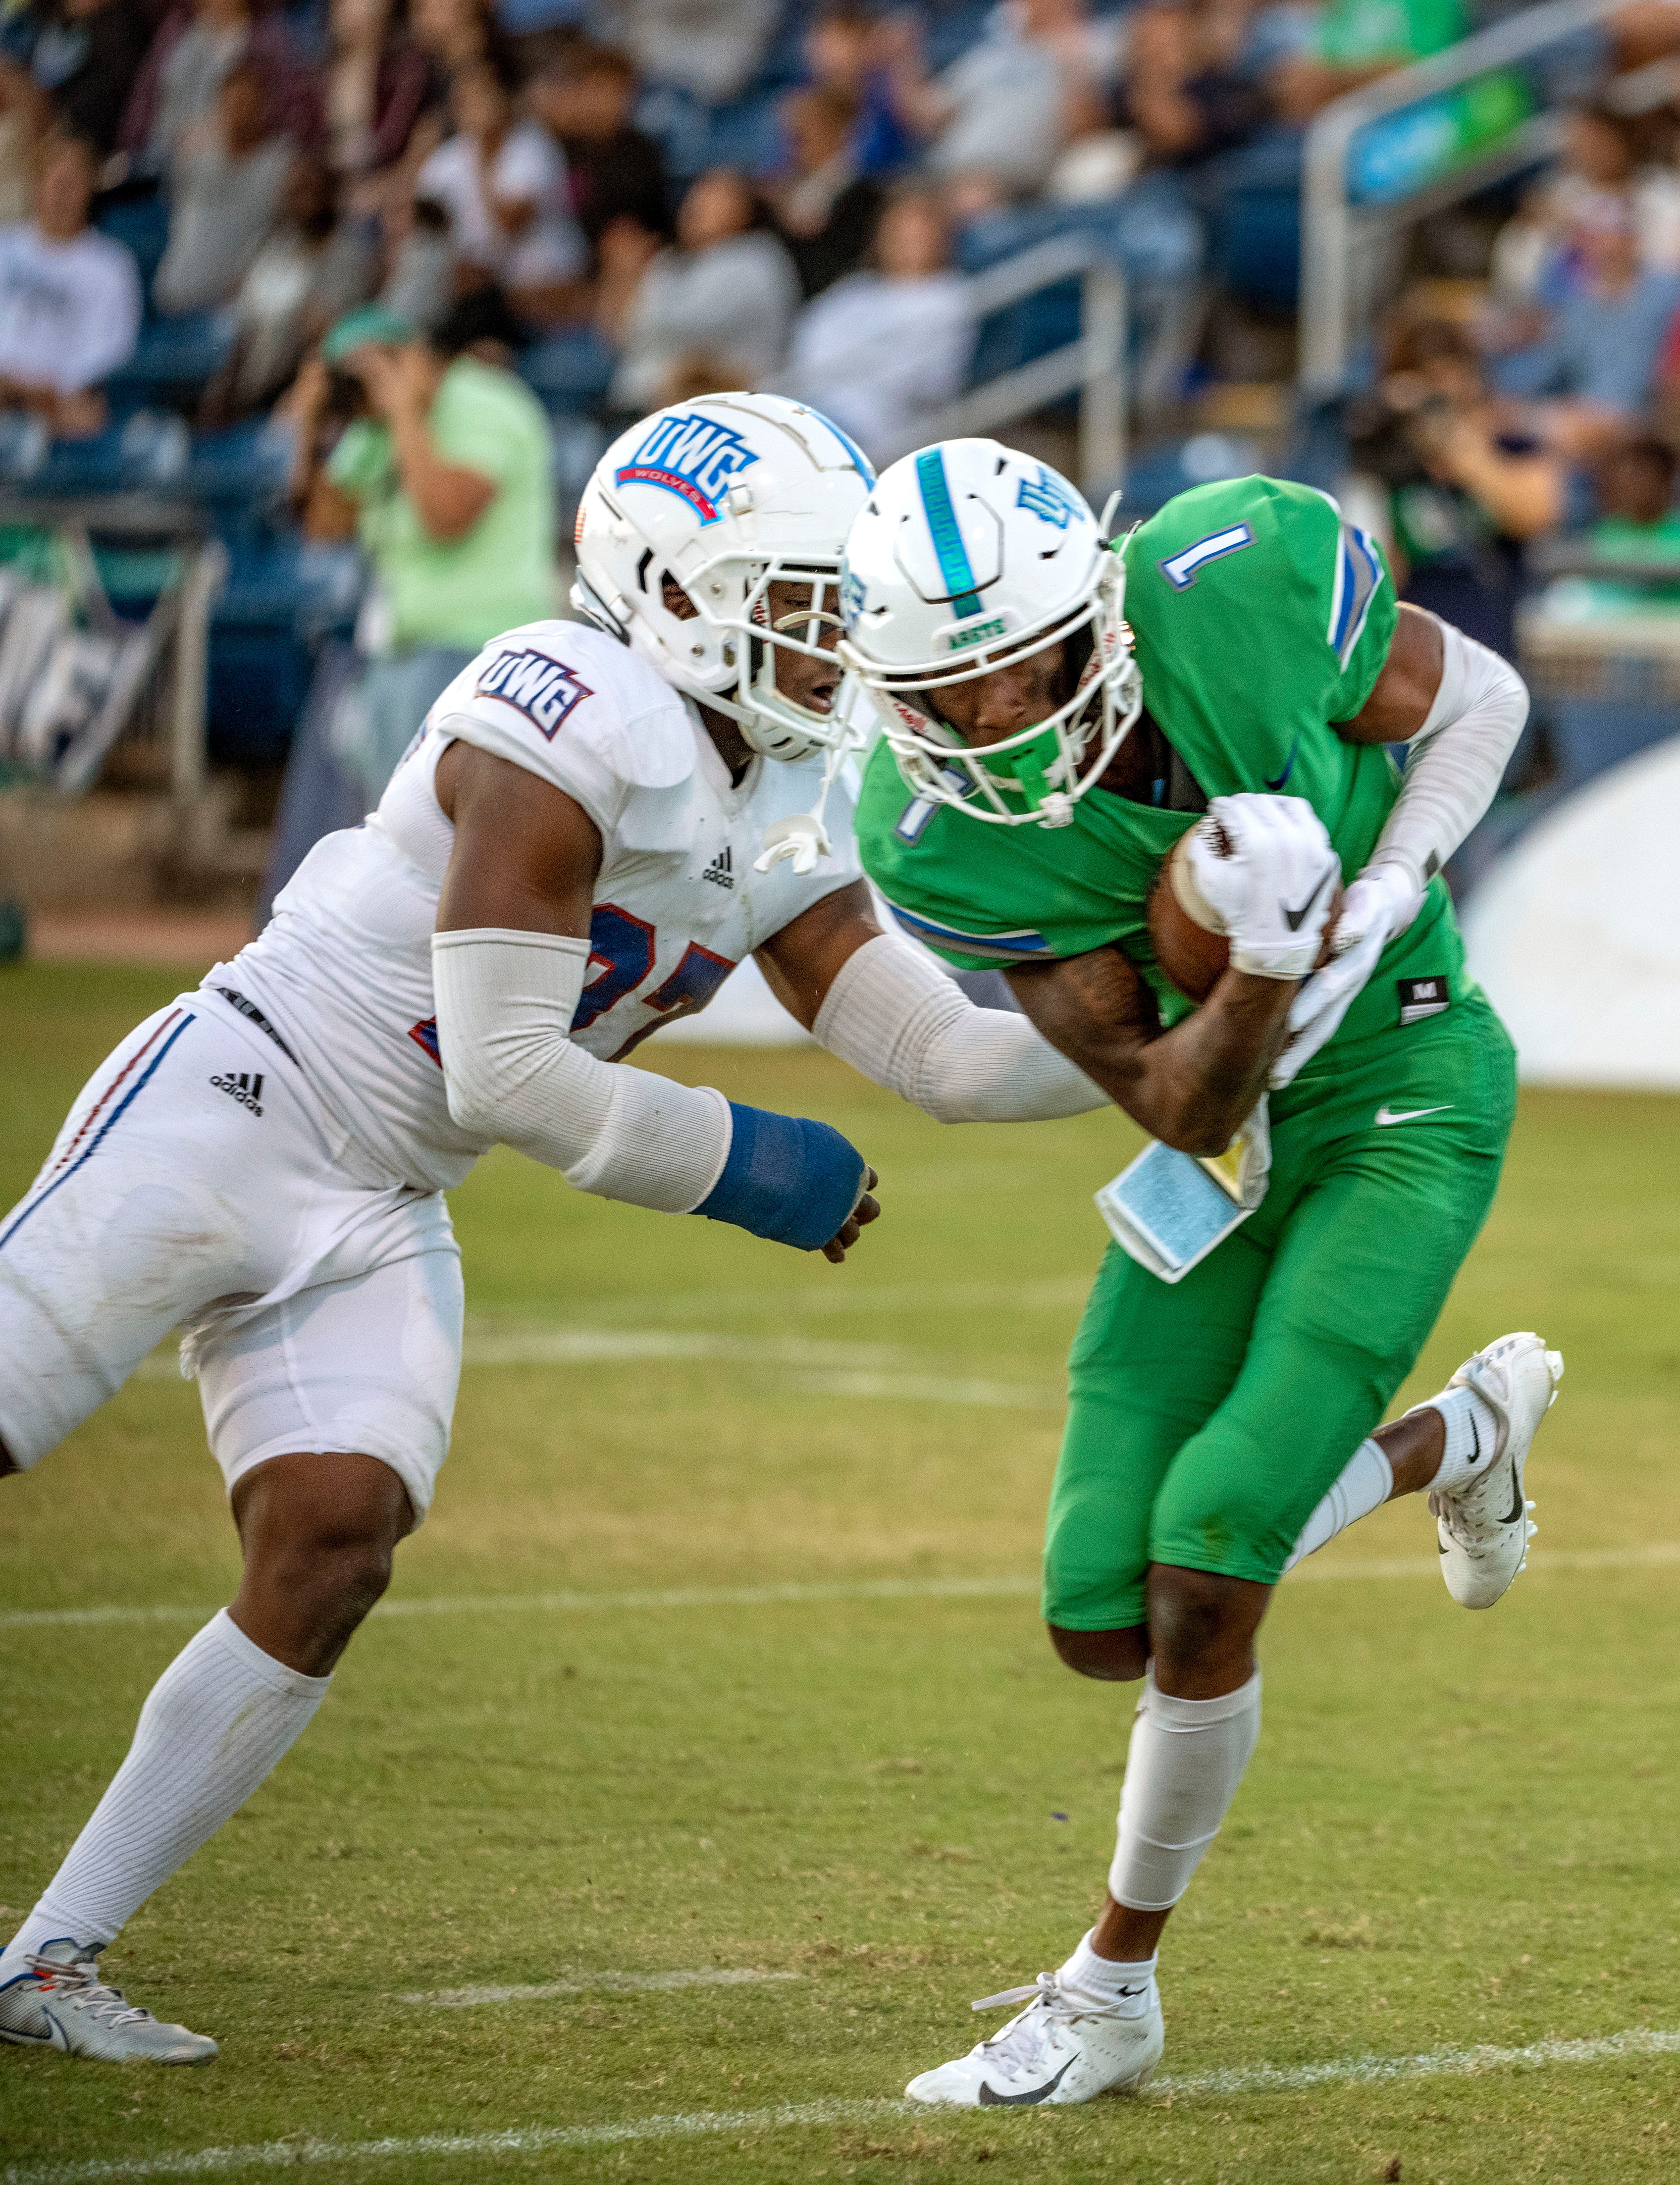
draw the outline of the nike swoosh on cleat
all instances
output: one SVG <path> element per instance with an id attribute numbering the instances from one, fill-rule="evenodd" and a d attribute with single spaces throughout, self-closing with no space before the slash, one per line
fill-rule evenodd
<path id="1" fill-rule="evenodd" d="M 1282 791 L 1292 774 L 1298 751 L 1300 735 L 1298 729 L 1292 742 L 1284 768 L 1278 777 L 1268 780 L 1266 785 L 1268 789 L 1275 792 Z"/>
<path id="2" fill-rule="evenodd" d="M 979 2104 L 984 2106 L 1003 2105 L 1029 2105 L 1042 2103 L 1055 2091 L 1070 2067 L 1074 2058 L 1069 2058 L 1055 2076 L 1041 2088 L 1012 2095 L 996 2093 L 985 2081 L 981 2082 L 979 2093 Z"/>
<path id="3" fill-rule="evenodd" d="M 1511 1468 L 1513 1492 L 1513 1501 L 1511 1510 L 1501 1522 L 1508 1525 L 1516 1523 L 1523 1517 L 1525 1507 L 1520 1483 L 1518 1479 L 1515 1462 Z"/>
<path id="4" fill-rule="evenodd" d="M 1392 1110 L 1386 1104 L 1377 1110 L 1375 1120 L 1377 1126 L 1383 1127 L 1395 1125 L 1450 1110 L 1453 1104 L 1406 1111 Z"/>
<path id="5" fill-rule="evenodd" d="M 1287 904 L 1280 902 L 1280 908 L 1290 931 L 1298 931 L 1331 877 L 1331 871 L 1327 869 L 1314 889 L 1297 910 L 1292 910 Z"/>

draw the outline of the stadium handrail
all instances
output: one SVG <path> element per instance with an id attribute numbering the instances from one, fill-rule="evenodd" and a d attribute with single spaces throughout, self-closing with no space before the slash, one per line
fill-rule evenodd
<path id="1" fill-rule="evenodd" d="M 1128 295 L 1125 272 L 1100 238 L 1089 233 L 1072 233 L 1045 239 L 966 279 L 967 295 L 973 323 L 1038 293 L 1078 277 L 1081 282 L 1080 333 L 1075 340 L 969 388 L 918 422 L 919 443 L 988 433 L 1073 394 L 1079 394 L 1078 481 L 1088 494 L 1102 494 L 1119 481 L 1126 459 Z M 796 394 L 797 379 L 784 373 L 767 383 L 774 390 Z M 873 344 L 858 344 L 859 362 L 873 353 Z"/>
<path id="2" fill-rule="evenodd" d="M 1416 187 L 1365 205 L 1354 202 L 1349 186 L 1349 155 L 1360 132 L 1388 115 L 1417 106 L 1596 26 L 1619 12 L 1622 0 L 1546 0 L 1468 38 L 1331 103 L 1309 125 L 1304 143 L 1301 206 L 1300 386 L 1304 394 L 1323 396 L 1343 390 L 1353 338 L 1357 262 L 1386 232 L 1541 162 L 1559 148 L 1566 118 L 1560 107 L 1549 106 L 1523 120 L 1480 155 L 1472 155 Z M 1637 92 L 1616 102 L 1633 109 L 1649 101 Z M 1631 75 L 1618 81 L 1624 89 L 1635 82 Z"/>
<path id="3" fill-rule="evenodd" d="M 929 439 L 983 435 L 1067 396 L 1078 394 L 1078 482 L 1087 495 L 1101 495 L 1119 481 L 1125 465 L 1127 428 L 1127 292 L 1125 271 L 1097 237 L 1070 234 L 1046 240 L 973 277 L 969 292 L 975 320 L 1078 275 L 1081 279 L 1080 333 L 1075 340 L 966 391 L 925 423 Z"/>

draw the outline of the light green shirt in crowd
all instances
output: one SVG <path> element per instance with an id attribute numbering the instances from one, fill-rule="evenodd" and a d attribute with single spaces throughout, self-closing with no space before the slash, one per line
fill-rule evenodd
<path id="1" fill-rule="evenodd" d="M 494 480 L 497 495 L 465 537 L 447 542 L 431 537 L 399 481 L 388 428 L 372 419 L 356 420 L 344 432 L 327 467 L 331 482 L 358 503 L 358 532 L 390 608 L 392 650 L 436 645 L 475 650 L 503 630 L 556 614 L 555 526 L 550 431 L 545 412 L 532 393 L 511 374 L 461 356 L 445 372 L 427 422 L 432 442 L 441 458 Z"/>
<path id="2" fill-rule="evenodd" d="M 1463 0 L 1331 0 L 1320 22 L 1316 43 L 1320 59 L 1342 66 L 1359 67 L 1388 61 L 1418 60 L 1439 52 L 1465 37 L 1470 30 Z"/>

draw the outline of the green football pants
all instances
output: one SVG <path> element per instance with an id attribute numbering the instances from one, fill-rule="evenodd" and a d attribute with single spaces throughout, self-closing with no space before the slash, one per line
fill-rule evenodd
<path id="1" fill-rule="evenodd" d="M 1270 1584 L 1278 1579 L 1305 1520 L 1383 1412 L 1422 1348 L 1494 1195 L 1515 1107 L 1514 1053 L 1502 1025 L 1478 992 L 1439 1018 L 1343 1046 L 1272 1103 L 1273 1167 L 1267 1198 L 1248 1221 L 1175 1286 L 1163 1282 L 1111 1244 L 1070 1352 L 1069 1410 L 1047 1518 L 1042 1612 L 1052 1625 L 1080 1630 L 1125 1629 L 1145 1622 L 1146 1571 L 1155 1562 Z"/>

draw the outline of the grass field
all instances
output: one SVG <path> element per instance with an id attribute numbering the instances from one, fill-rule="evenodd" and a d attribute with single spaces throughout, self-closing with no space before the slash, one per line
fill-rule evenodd
<path id="1" fill-rule="evenodd" d="M 1618 2037 L 1680 2027 L 1675 1583 L 1680 1576 L 1680 1102 L 1531 1095 L 1496 1210 L 1404 1403 L 1496 1332 L 1533 1324 L 1566 1350 L 1570 1373 L 1529 1476 L 1543 1528 L 1527 1577 L 1493 1615 L 1466 1618 L 1440 1588 L 1421 1504 L 1383 1511 L 1283 1588 L 1264 1636 L 1267 1729 L 1231 1819 L 1167 1937 L 1168 2087 L 1143 2103 L 930 2118 L 892 2105 L 906 2078 L 977 2037 L 968 2001 L 1058 1961 L 1089 1919 L 1108 1861 L 1130 1698 L 1060 1670 L 1036 1626 L 1030 1582 L 1058 1431 L 1060 1361 L 1102 1237 L 1089 1199 L 1135 1141 L 1113 1119 L 944 1132 L 812 1051 L 769 1056 L 684 1048 L 654 1059 L 739 1096 L 827 1116 L 876 1161 L 887 1216 L 840 1271 L 719 1229 L 600 1204 L 512 1157 L 492 1157 L 455 1198 L 472 1317 L 455 1447 L 435 1507 L 310 1733 L 242 1814 L 137 1915 L 107 1958 L 114 1979 L 223 2043 L 209 2070 L 128 2074 L 0 2048 L 0 2178 L 253 2176 L 295 2160 L 321 2180 L 926 2181 L 986 2177 L 1130 2185 L 1672 2179 L 1680 2161 L 1680 2043 Z M 191 1389 L 160 1369 L 145 1373 L 29 1479 L 0 1485 L 0 1898 L 30 1903 L 118 1761 L 148 1686 L 235 1579 L 234 1541 Z M 21 1192 L 87 1070 L 176 983 L 164 975 L 25 968 L 0 978 L 0 1204 Z M 451 2007 L 409 1999 L 449 1988 L 554 1985 L 547 1998 Z M 632 1988 L 609 1978 L 725 1969 L 770 1976 L 733 1984 Z M 165 1612 L 95 1622 L 36 1618 L 97 1607 Z"/>

